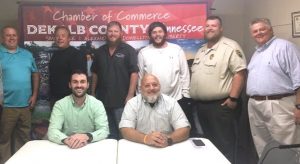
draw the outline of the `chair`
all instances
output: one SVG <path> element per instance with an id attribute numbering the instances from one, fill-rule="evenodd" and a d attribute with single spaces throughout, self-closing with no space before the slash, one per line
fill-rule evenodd
<path id="1" fill-rule="evenodd" d="M 300 164 L 300 154 L 299 149 L 292 148 L 284 149 L 280 149 L 279 146 L 281 144 L 276 141 L 271 141 L 273 142 L 268 143 L 265 147 L 258 162 L 258 164 Z"/>

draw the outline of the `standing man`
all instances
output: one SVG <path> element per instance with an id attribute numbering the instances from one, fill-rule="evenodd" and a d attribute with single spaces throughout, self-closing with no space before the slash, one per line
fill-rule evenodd
<path id="1" fill-rule="evenodd" d="M 49 64 L 49 75 L 50 97 L 50 105 L 51 109 L 56 101 L 66 96 L 71 94 L 71 91 L 68 85 L 71 74 L 73 70 L 78 69 L 85 71 L 87 70 L 86 61 L 86 57 L 80 54 L 80 51 L 70 45 L 71 38 L 71 34 L 67 26 L 57 26 L 54 33 L 55 35 L 55 43 L 59 49 L 54 52 Z"/>
<path id="2" fill-rule="evenodd" d="M 141 50 L 138 55 L 139 77 L 139 89 L 141 84 L 141 80 L 144 75 L 148 73 L 155 75 L 159 80 L 161 84 L 161 92 L 177 100 L 181 106 L 192 126 L 192 132 L 194 128 L 192 112 L 192 107 L 190 103 L 186 98 L 190 98 L 189 91 L 190 77 L 189 70 L 187 62 L 186 57 L 182 48 L 175 44 L 166 41 L 167 35 L 167 28 L 163 23 L 159 22 L 154 22 L 149 25 L 148 29 L 148 33 L 150 40 L 150 45 L 142 49 Z"/>
<path id="3" fill-rule="evenodd" d="M 105 110 L 103 104 L 98 100 L 92 96 L 87 94 L 87 90 L 89 86 L 88 80 L 86 72 L 79 70 L 74 70 L 72 74 L 70 79 L 69 86 L 72 91 L 72 94 L 63 98 L 55 103 L 52 113 L 51 112 L 50 124 L 48 132 L 48 136 L 49 140 L 58 144 L 64 144 L 73 149 L 81 148 L 91 142 L 95 142 L 106 138 L 109 132 L 107 118 Z"/>
<path id="4" fill-rule="evenodd" d="M 0 120 L 1 118 L 3 107 L 3 83 L 2 74 L 2 70 L 1 61 L 0 64 Z"/>
<path id="5" fill-rule="evenodd" d="M 184 113 L 179 105 L 175 99 L 166 95 L 160 93 L 160 85 L 159 80 L 155 76 L 150 74 L 146 74 L 141 81 L 141 93 L 129 101 L 128 102 L 125 107 L 120 124 L 120 129 L 124 138 L 132 141 L 156 147 L 163 147 L 170 146 L 174 143 L 177 143 L 187 139 L 189 135 L 190 125 Z"/>
<path id="6" fill-rule="evenodd" d="M 1 29 L 2 44 L 0 46 L 0 64 L 2 67 L 3 77 L 2 75 L 4 94 L 3 110 L 0 123 L 0 162 L 1 164 L 10 158 L 13 153 L 14 153 L 28 141 L 30 140 L 31 118 L 31 111 L 35 104 L 38 96 L 39 80 L 39 75 L 35 61 L 31 53 L 23 48 L 18 47 L 18 34 L 16 28 L 9 26 L 7 26 Z"/>
<path id="7" fill-rule="evenodd" d="M 198 51 L 195 57 L 192 67 L 192 73 L 190 94 L 193 99 L 196 100 L 197 110 L 199 120 L 204 132 L 204 135 L 211 140 L 222 153 L 233 163 L 235 162 L 236 130 L 237 113 L 241 105 L 240 98 L 240 94 L 244 85 L 246 68 L 246 62 L 245 57 L 239 45 L 234 41 L 223 36 L 222 19 L 217 16 L 209 16 L 206 21 L 206 25 L 204 33 L 207 43 L 202 46 Z"/>
<path id="8" fill-rule="evenodd" d="M 107 43 L 96 50 L 94 59 L 91 70 L 93 74 L 92 77 L 93 84 L 92 87 L 92 95 L 96 95 L 97 98 L 103 102 L 106 110 L 109 122 L 110 134 L 110 138 L 118 139 L 121 138 L 118 127 L 122 114 L 126 102 L 134 96 L 136 88 L 138 75 L 137 72 L 138 72 L 136 50 L 132 47 L 122 41 L 122 28 L 120 22 L 113 21 L 107 24 Z"/>
<path id="9" fill-rule="evenodd" d="M 266 144 L 274 140 L 275 140 L 282 144 L 291 144 L 300 143 L 300 88 L 300 51 L 295 45 L 288 41 L 278 38 L 274 36 L 272 27 L 269 19 L 263 18 L 257 18 L 250 23 L 250 32 L 252 36 L 257 44 L 256 50 L 253 55 L 249 64 L 248 68 L 247 93 L 250 97 L 248 104 L 248 108 L 251 131 L 258 155 L 260 156 Z"/>

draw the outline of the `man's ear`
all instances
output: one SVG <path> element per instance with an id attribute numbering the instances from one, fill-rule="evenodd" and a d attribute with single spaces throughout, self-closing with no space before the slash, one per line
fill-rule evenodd
<path id="1" fill-rule="evenodd" d="M 89 89 L 89 81 L 87 79 L 87 89 Z"/>

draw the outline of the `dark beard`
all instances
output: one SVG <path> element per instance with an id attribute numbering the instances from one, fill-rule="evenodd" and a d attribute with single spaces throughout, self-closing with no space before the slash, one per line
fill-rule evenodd
<path id="1" fill-rule="evenodd" d="M 216 43 L 219 41 L 222 36 L 221 34 L 219 35 L 218 35 L 214 37 L 209 39 L 204 35 L 204 39 L 209 42 Z"/>
<path id="2" fill-rule="evenodd" d="M 114 42 L 112 42 L 108 40 L 107 41 L 108 46 L 111 47 L 117 47 L 122 41 L 120 37 L 119 39 L 118 39 Z"/>
<path id="3" fill-rule="evenodd" d="M 162 41 L 160 43 L 156 43 L 154 40 L 154 39 L 151 38 L 150 41 L 150 43 L 152 43 L 154 47 L 158 47 L 158 48 L 163 46 L 166 42 L 166 37 L 163 37 Z"/>
<path id="4" fill-rule="evenodd" d="M 73 96 L 77 98 L 81 98 L 85 96 L 87 92 L 87 90 L 86 90 L 80 95 L 77 94 L 75 90 L 76 89 L 78 88 L 74 88 L 74 90 L 72 90 Z"/>

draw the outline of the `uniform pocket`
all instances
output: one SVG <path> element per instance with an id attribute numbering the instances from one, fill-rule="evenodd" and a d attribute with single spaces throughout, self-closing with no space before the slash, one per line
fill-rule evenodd
<path id="1" fill-rule="evenodd" d="M 204 69 L 203 71 L 207 74 L 212 74 L 215 70 L 216 72 L 216 68 L 217 62 L 216 60 L 205 60 L 203 64 L 204 64 L 203 70 Z"/>

